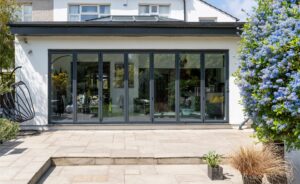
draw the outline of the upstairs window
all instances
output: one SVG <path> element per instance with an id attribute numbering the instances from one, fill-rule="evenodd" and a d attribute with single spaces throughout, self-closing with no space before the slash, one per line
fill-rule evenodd
<path id="1" fill-rule="evenodd" d="M 170 11 L 170 6 L 168 5 L 160 5 L 159 8 L 159 15 L 164 16 L 168 16 Z"/>
<path id="2" fill-rule="evenodd" d="M 110 15 L 110 5 L 70 5 L 69 7 L 69 11 L 68 20 L 71 21 L 84 21 L 101 17 L 102 16 L 106 16 Z"/>
<path id="3" fill-rule="evenodd" d="M 19 10 L 17 11 L 17 15 L 18 21 L 27 22 L 33 21 L 32 20 L 32 5 L 30 4 L 24 4 L 22 5 L 21 5 Z"/>
<path id="4" fill-rule="evenodd" d="M 165 17 L 169 16 L 170 6 L 168 5 L 139 5 L 139 15 L 149 15 L 147 16 L 154 15 L 165 16 Z"/>
<path id="5" fill-rule="evenodd" d="M 199 20 L 199 22 L 217 22 L 217 17 L 200 17 Z"/>

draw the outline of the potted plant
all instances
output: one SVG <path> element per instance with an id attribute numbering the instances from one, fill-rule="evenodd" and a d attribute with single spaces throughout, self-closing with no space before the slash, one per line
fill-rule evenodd
<path id="1" fill-rule="evenodd" d="M 265 174 L 273 178 L 274 180 L 279 179 L 283 176 L 288 172 L 287 164 L 282 157 L 275 153 L 273 147 L 267 147 L 260 149 L 253 147 L 241 147 L 239 150 L 232 154 L 229 160 L 230 165 L 234 168 L 240 171 L 244 184 L 262 184 L 262 181 Z"/>
<path id="2" fill-rule="evenodd" d="M 205 155 L 204 154 L 204 159 L 208 165 L 208 177 L 212 180 L 223 180 L 223 168 L 219 165 L 221 162 L 221 155 L 220 155 L 213 151 L 212 151 Z"/>

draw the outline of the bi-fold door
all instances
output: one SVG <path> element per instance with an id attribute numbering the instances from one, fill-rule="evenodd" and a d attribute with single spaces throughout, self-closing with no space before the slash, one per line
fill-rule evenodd
<path id="1" fill-rule="evenodd" d="M 50 96 L 49 103 L 49 122 L 54 123 L 168 123 L 223 123 L 228 122 L 228 52 L 224 51 L 146 51 L 81 51 L 49 51 L 49 92 Z"/>

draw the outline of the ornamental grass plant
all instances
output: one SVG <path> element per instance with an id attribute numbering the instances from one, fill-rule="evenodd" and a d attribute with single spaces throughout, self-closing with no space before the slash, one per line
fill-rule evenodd
<path id="1" fill-rule="evenodd" d="M 255 184 L 262 183 L 263 176 L 267 176 L 272 179 L 272 181 L 280 180 L 284 176 L 291 177 L 291 170 L 289 165 L 281 156 L 277 154 L 274 146 L 267 146 L 262 149 L 257 148 L 253 147 L 240 147 L 240 149 L 232 154 L 229 160 L 230 165 L 234 168 L 238 170 L 242 175 L 244 183 L 251 183 Z"/>

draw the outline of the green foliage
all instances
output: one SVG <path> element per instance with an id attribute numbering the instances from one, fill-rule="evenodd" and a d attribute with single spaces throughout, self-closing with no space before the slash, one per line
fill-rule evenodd
<path id="1" fill-rule="evenodd" d="M 1 74 L 0 81 L 0 95 L 2 95 L 3 94 L 11 91 L 11 87 L 10 89 L 11 84 L 13 84 L 15 80 L 13 75 L 11 78 L 9 73 L 3 73 L 5 74 Z"/>
<path id="2" fill-rule="evenodd" d="M 246 115 L 254 121 L 253 127 L 256 131 L 256 135 L 261 142 L 284 142 L 288 149 L 300 148 L 300 51 L 300 0 L 257 0 L 259 6 L 254 9 L 254 13 L 249 18 L 243 29 L 239 54 L 240 60 L 239 67 L 236 75 L 242 98 L 242 102 Z"/>
<path id="3" fill-rule="evenodd" d="M 17 135 L 20 129 L 19 130 L 19 125 L 16 123 L 10 121 L 6 119 L 0 119 L 0 142 L 2 142 L 10 140 L 16 138 Z"/>
<path id="4" fill-rule="evenodd" d="M 204 155 L 204 161 L 206 161 L 209 166 L 214 167 L 212 168 L 218 167 L 221 162 L 222 158 L 222 156 L 218 154 L 214 151 L 210 151 L 208 154 Z"/>
<path id="5" fill-rule="evenodd" d="M 6 69 L 13 66 L 14 56 L 14 36 L 11 34 L 9 26 L 7 25 L 9 22 L 13 22 L 17 18 L 14 12 L 18 11 L 18 6 L 14 0 L 1 0 L 0 3 L 0 67 Z"/>
<path id="6" fill-rule="evenodd" d="M 14 64 L 14 36 L 11 34 L 10 29 L 8 25 L 9 22 L 13 22 L 17 18 L 15 13 L 18 9 L 19 8 L 15 1 L 16 0 L 0 0 L 0 94 L 2 94 L 8 91 L 9 91 L 9 85 L 13 82 L 7 76 L 7 75 L 2 73 L 2 70 L 5 69 L 7 70 L 13 68 Z"/>

